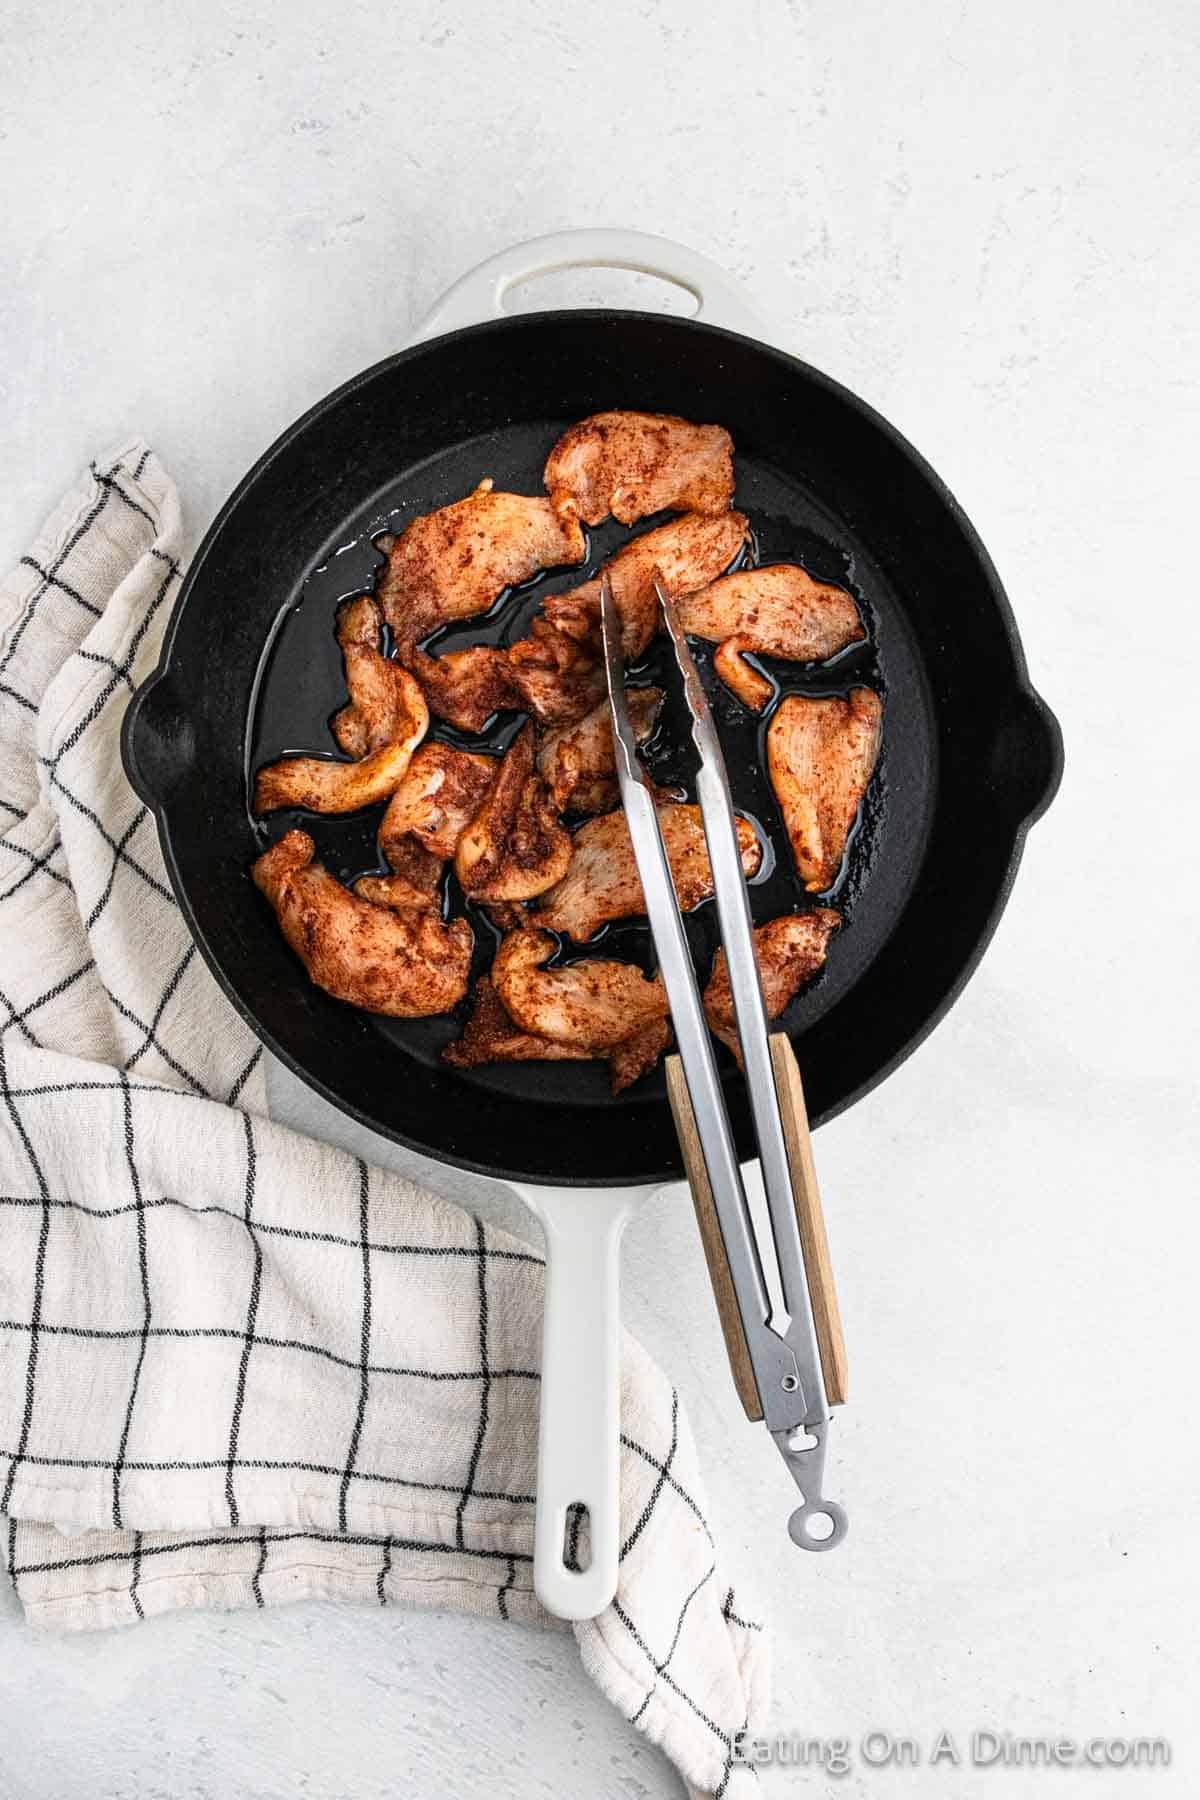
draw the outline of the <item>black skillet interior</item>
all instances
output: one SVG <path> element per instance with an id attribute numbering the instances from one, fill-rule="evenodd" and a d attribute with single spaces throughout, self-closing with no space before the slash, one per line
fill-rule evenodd
<path id="1" fill-rule="evenodd" d="M 836 693 L 864 680 L 884 697 L 884 749 L 840 886 L 826 899 L 844 914 L 825 969 L 783 1018 L 798 1049 L 815 1122 L 831 1116 L 880 1079 L 936 1022 L 980 956 L 1011 884 L 1026 823 L 1052 798 L 1062 756 L 1053 719 L 1030 689 L 1002 589 L 969 524 L 931 472 L 883 421 L 817 372 L 759 344 L 685 321 L 624 313 L 550 313 L 473 329 L 402 354 L 352 382 L 297 423 L 248 476 L 205 539 L 178 602 L 159 674 L 130 710 L 125 755 L 132 779 L 155 809 L 176 893 L 210 965 L 258 1034 L 312 1085 L 372 1127 L 428 1154 L 506 1178 L 561 1183 L 642 1183 L 672 1176 L 680 1165 L 660 1072 L 613 1100 L 603 1064 L 521 1064 L 452 1072 L 438 1058 L 458 1021 L 381 1021 L 337 1003 L 308 984 L 245 872 L 264 841 L 296 820 L 252 821 L 246 809 L 246 772 L 285 750 L 333 749 L 327 719 L 345 695 L 332 618 L 338 598 L 369 585 L 381 560 L 374 537 L 494 476 L 498 487 L 538 493 L 546 451 L 567 422 L 607 406 L 632 406 L 724 422 L 738 446 L 736 504 L 749 514 L 760 560 L 793 559 L 856 592 L 869 640 L 823 668 L 767 667 L 785 691 Z M 757 921 L 814 901 L 799 890 L 763 767 L 761 724 L 709 679 L 736 799 L 771 845 L 751 894 Z M 372 814 L 305 823 L 334 873 L 348 879 L 378 865 Z M 442 642 L 511 641 L 546 592 L 581 579 L 574 570 L 529 585 Z M 658 779 L 688 785 L 683 717 L 673 702 L 649 755 Z M 647 928 L 623 925 L 597 940 L 593 951 L 650 961 Z M 742 1155 L 753 1153 L 743 1084 L 729 1061 L 726 1092 Z M 709 907 L 688 921 L 702 975 L 716 939 Z M 631 678 L 677 688 L 658 645 Z M 590 534 L 589 569 L 628 534 L 610 524 Z M 491 953 L 487 927 L 476 917 L 480 967 Z M 497 749 L 516 725 L 510 717 L 488 740 Z"/>

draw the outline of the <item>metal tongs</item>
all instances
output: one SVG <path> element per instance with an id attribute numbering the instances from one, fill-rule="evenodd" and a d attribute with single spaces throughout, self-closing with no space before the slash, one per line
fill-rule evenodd
<path id="1" fill-rule="evenodd" d="M 657 579 L 656 590 L 681 674 L 700 765 L 696 783 L 759 1155 L 769 1232 L 758 1225 L 738 1159 L 650 782 L 640 762 L 626 702 L 620 616 L 607 574 L 601 577 L 601 598 L 605 664 L 620 790 L 680 1054 L 668 1060 L 668 1085 L 736 1384 L 748 1417 L 765 1421 L 804 1501 L 789 1517 L 793 1542 L 808 1550 L 830 1550 L 847 1534 L 846 1512 L 822 1492 L 831 1407 L 845 1398 L 844 1353 L 798 1072 L 787 1036 L 769 1037 L 752 936 L 751 916 L 726 768 L 704 690 L 670 596 Z"/>

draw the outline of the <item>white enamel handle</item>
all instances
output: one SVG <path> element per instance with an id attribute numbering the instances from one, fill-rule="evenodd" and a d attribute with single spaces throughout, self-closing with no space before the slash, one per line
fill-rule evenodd
<path id="1" fill-rule="evenodd" d="M 494 255 L 463 275 L 444 293 L 407 341 L 412 345 L 444 333 L 504 316 L 504 296 L 514 286 L 533 277 L 572 267 L 606 267 L 637 271 L 670 281 L 690 292 L 698 302 L 694 317 L 753 337 L 770 337 L 769 328 L 738 282 L 717 264 L 689 248 L 652 234 L 620 229 L 592 228 L 555 233 L 526 241 Z"/>
<path id="2" fill-rule="evenodd" d="M 609 1606 L 617 1587 L 620 1529 L 620 1364 L 619 1255 L 622 1232 L 639 1192 L 626 1190 L 551 1189 L 520 1186 L 517 1191 L 545 1225 L 546 1259 L 533 1586 L 546 1611 L 570 1621 L 592 1618 Z M 569 1509 L 578 1502 L 588 1508 L 591 1557 L 585 1570 L 573 1570 L 563 1558 Z"/>

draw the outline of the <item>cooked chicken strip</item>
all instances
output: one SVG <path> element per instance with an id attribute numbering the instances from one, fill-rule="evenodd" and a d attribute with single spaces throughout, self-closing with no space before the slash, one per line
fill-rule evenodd
<path id="1" fill-rule="evenodd" d="M 661 978 L 649 979 L 635 965 L 616 961 L 586 960 L 559 969 L 544 968 L 557 949 L 555 938 L 545 930 L 529 929 L 508 933 L 497 951 L 490 977 L 509 1015 L 521 1029 L 535 1035 L 605 1053 L 652 1021 L 665 1018 L 668 1008 Z"/>
<path id="2" fill-rule="evenodd" d="M 401 665 L 383 656 L 379 648 L 381 622 L 378 608 L 372 596 L 362 595 L 342 604 L 337 615 L 337 638 L 342 649 L 350 701 L 331 722 L 341 748 L 360 759 L 352 762 L 309 756 L 285 757 L 257 772 L 253 810 L 262 813 L 286 807 L 300 807 L 324 813 L 347 813 L 383 801 L 393 791 L 428 728 L 429 716 L 419 685 Z"/>
<path id="3" fill-rule="evenodd" d="M 553 886 L 565 874 L 572 855 L 572 839 L 560 823 L 545 786 L 534 766 L 533 727 L 529 722 L 520 731 L 499 766 L 491 786 L 470 824 L 460 833 L 455 852 L 455 872 L 465 893 L 481 901 L 527 900 Z"/>
<path id="4" fill-rule="evenodd" d="M 364 901 L 400 912 L 436 910 L 438 905 L 437 893 L 430 893 L 422 886 L 414 884 L 407 876 L 394 873 L 389 875 L 359 877 L 352 885 L 352 893 Z"/>
<path id="5" fill-rule="evenodd" d="M 751 710 L 761 710 L 774 691 L 771 683 L 742 660 L 746 650 L 804 662 L 823 661 L 865 636 L 856 605 L 845 589 L 815 581 L 802 567 L 791 563 L 734 572 L 679 601 L 677 612 L 684 631 L 720 644 L 714 662 L 721 679 Z"/>
<path id="6" fill-rule="evenodd" d="M 443 1050 L 443 1060 L 460 1069 L 495 1061 L 608 1060 L 613 1093 L 618 1093 L 653 1067 L 670 1038 L 666 1015 L 655 1007 L 634 1031 L 606 1049 L 593 1044 L 543 1036 L 523 1029 L 509 1014 L 491 981 L 485 978 L 476 983 L 474 1008 L 461 1037 Z M 555 1017 L 563 1011 L 563 996 L 552 995 L 549 1011 Z M 629 965 L 600 963 L 576 967 L 624 971 Z M 552 951 L 554 941 L 541 932 L 514 932 L 519 938 L 544 938 Z M 523 1003 L 529 1003 L 523 979 L 510 970 L 513 984 L 521 989 Z M 636 989 L 638 1011 L 648 1008 L 645 995 Z M 589 1016 L 599 1014 L 601 1009 L 595 1000 L 588 1003 Z M 634 970 L 643 989 L 655 986 Z M 574 976 L 575 970 L 547 972 L 547 975 Z"/>
<path id="7" fill-rule="evenodd" d="M 605 688 L 604 672 L 594 643 L 580 643 L 547 623 L 543 618 L 533 618 L 528 635 L 511 646 L 508 655 L 512 679 L 521 697 L 521 706 L 546 726 L 578 722 L 596 705 Z"/>
<path id="8" fill-rule="evenodd" d="M 586 822 L 575 835 L 573 853 L 566 876 L 541 899 L 530 921 L 584 942 L 608 922 L 645 912 L 645 903 L 623 809 Z M 667 803 L 658 807 L 658 816 L 681 910 L 688 911 L 713 894 L 712 879 L 699 807 L 694 805 Z M 757 871 L 762 852 L 752 826 L 740 815 L 736 821 L 744 871 L 749 877 Z"/>
<path id="9" fill-rule="evenodd" d="M 328 758 L 298 756 L 285 758 L 260 770 L 256 778 L 254 810 L 260 814 L 292 806 L 326 814 L 345 814 L 385 801 L 405 774 L 414 748 L 424 734 L 425 721 L 414 725 L 408 737 L 356 762 L 343 762 Z"/>
<path id="10" fill-rule="evenodd" d="M 361 877 L 352 891 L 376 904 L 394 907 L 437 906 L 445 860 L 453 855 L 459 835 L 474 816 L 499 767 L 498 759 L 469 753 L 437 741 L 424 744 L 414 756 L 381 821 L 377 842 L 392 871 L 391 875 Z"/>
<path id="11" fill-rule="evenodd" d="M 441 625 L 487 611 L 505 589 L 551 567 L 579 563 L 586 554 L 586 539 L 577 521 L 560 517 L 546 499 L 496 492 L 488 478 L 468 497 L 413 520 L 393 542 L 378 585 L 379 600 L 402 655 Z"/>
<path id="12" fill-rule="evenodd" d="M 453 1008 L 466 992 L 473 940 L 470 926 L 462 918 L 446 925 L 433 910 L 397 911 L 374 905 L 348 891 L 315 858 L 314 841 L 304 832 L 291 830 L 257 859 L 252 868 L 253 879 L 275 910 L 286 941 L 304 965 L 314 983 L 337 998 L 375 1013 L 404 1018 L 428 1016 Z"/>
<path id="13" fill-rule="evenodd" d="M 625 526 L 664 508 L 712 515 L 728 510 L 733 494 L 732 439 L 720 425 L 695 425 L 679 417 L 632 411 L 600 412 L 572 426 L 556 443 L 545 466 L 544 481 L 553 506 L 563 517 L 577 517 L 593 527 L 611 515 Z"/>
<path id="14" fill-rule="evenodd" d="M 523 703 L 505 650 L 479 645 L 433 657 L 414 648 L 403 653 L 405 665 L 417 676 L 431 711 L 460 730 L 479 734 L 494 714 L 519 707 Z"/>
<path id="15" fill-rule="evenodd" d="M 850 831 L 874 768 L 880 741 L 881 703 L 875 692 L 859 686 L 845 698 L 785 697 L 772 718 L 767 733 L 768 769 L 774 792 L 782 812 L 798 872 L 808 892 L 826 892 L 838 875 Z"/>
<path id="16" fill-rule="evenodd" d="M 801 986 L 818 972 L 825 962 L 829 937 L 840 924 L 840 916 L 829 908 L 817 908 L 810 911 L 776 918 L 754 929 L 754 944 L 767 1018 L 772 1021 L 783 1012 Z M 710 1029 L 733 1053 L 742 1066 L 724 947 L 718 950 L 704 994 L 704 1006 Z"/>
<path id="17" fill-rule="evenodd" d="M 593 1060 L 595 1053 L 581 1047 L 545 1039 L 523 1032 L 510 1018 L 490 981 L 485 976 L 475 984 L 473 1009 L 460 1038 L 447 1045 L 442 1053 L 443 1060 L 455 1067 L 466 1068 L 495 1061 Z"/>
<path id="18" fill-rule="evenodd" d="M 557 809 L 594 814 L 611 809 L 619 798 L 610 710 L 606 699 L 577 723 L 551 731 L 543 740 L 538 755 L 538 766 Z M 638 743 L 644 742 L 654 729 L 665 697 L 661 689 L 627 689 L 629 716 Z"/>
<path id="19" fill-rule="evenodd" d="M 331 721 L 333 735 L 344 754 L 358 760 L 389 745 L 404 735 L 405 724 L 412 707 L 412 685 L 396 662 L 384 656 L 380 648 L 381 614 L 372 595 L 360 595 L 343 602 L 337 611 L 336 636 L 342 652 L 349 702 Z"/>
<path id="20" fill-rule="evenodd" d="M 295 806 L 326 814 L 345 814 L 385 801 L 404 777 L 414 752 L 427 731 L 429 714 L 417 681 L 397 664 L 389 664 L 398 694 L 404 695 L 403 708 L 398 700 L 393 717 L 394 739 L 355 762 L 303 755 L 286 757 L 259 770 L 255 780 L 254 809 L 259 814 Z"/>
<path id="21" fill-rule="evenodd" d="M 495 757 L 472 753 L 436 740 L 423 744 L 414 755 L 403 780 L 394 793 L 380 825 L 379 845 L 393 869 L 399 866 L 396 859 L 410 835 L 437 858 L 453 857 L 461 833 L 475 816 L 501 764 Z"/>
<path id="22" fill-rule="evenodd" d="M 394 838 L 384 849 L 392 871 L 389 875 L 361 877 L 353 883 L 353 892 L 372 903 L 399 909 L 416 907 L 427 909 L 439 907 L 441 880 L 446 860 L 426 848 L 413 835 Z"/>
<path id="23" fill-rule="evenodd" d="M 527 636 L 510 647 L 508 654 L 512 676 L 525 708 L 543 724 L 558 725 L 580 721 L 599 701 L 604 693 L 600 624 L 600 575 L 580 587 L 547 598 L 541 615 L 532 621 Z M 658 604 L 653 585 L 656 570 L 675 594 L 708 585 L 735 557 L 747 537 L 747 521 L 740 513 L 727 513 L 716 519 L 692 514 L 645 534 L 623 547 L 606 565 L 624 621 L 623 642 L 627 658 L 641 656 L 658 629 Z"/>
<path id="24" fill-rule="evenodd" d="M 670 1040 L 670 1030 L 668 1020 L 664 1018 L 651 1021 L 629 1037 L 613 1047 L 608 1056 L 611 1086 L 614 1096 L 654 1068 Z"/>
<path id="25" fill-rule="evenodd" d="M 605 563 L 623 625 L 623 646 L 627 660 L 640 657 L 659 628 L 659 607 L 653 584 L 656 573 L 673 597 L 689 594 L 710 584 L 730 565 L 746 541 L 749 521 L 739 512 L 725 512 L 714 518 L 692 513 L 636 537 Z M 542 607 L 545 620 L 566 636 L 590 644 L 597 655 L 600 642 L 600 575 L 568 592 L 549 596 Z"/>

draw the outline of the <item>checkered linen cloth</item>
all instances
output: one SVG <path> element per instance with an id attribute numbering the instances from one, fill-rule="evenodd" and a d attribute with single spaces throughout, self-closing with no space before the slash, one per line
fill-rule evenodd
<path id="1" fill-rule="evenodd" d="M 186 1606 L 264 1606 L 307 1596 L 452 1609 L 545 1624 L 530 1581 L 541 1296 L 541 1259 L 509 1237 L 400 1178 L 279 1127 L 265 1115 L 260 1049 L 214 985 L 175 908 L 150 817 L 123 777 L 118 734 L 129 695 L 153 667 L 180 575 L 181 527 L 177 491 L 153 455 L 139 444 L 92 466 L 0 592 L 0 1304 L 0 1543 L 24 1614 L 36 1625 L 95 1629 Z M 736 1733 L 764 1727 L 768 1682 L 765 1640 L 719 1567 L 688 1427 L 670 1383 L 628 1338 L 622 1371 L 622 1569 L 617 1600 L 600 1619 L 574 1627 L 585 1666 L 612 1702 L 673 1758 L 695 1792 L 737 1793 L 752 1777 L 735 1756 Z"/>

